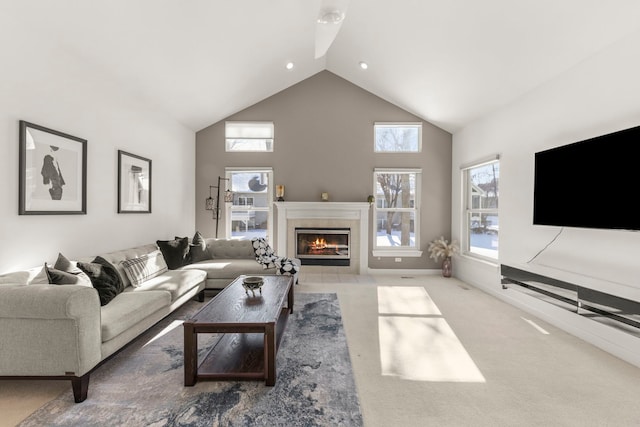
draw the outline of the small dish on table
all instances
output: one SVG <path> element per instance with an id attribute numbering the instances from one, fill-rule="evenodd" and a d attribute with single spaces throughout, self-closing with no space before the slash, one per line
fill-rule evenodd
<path id="1" fill-rule="evenodd" d="M 248 296 L 250 290 L 254 297 L 256 296 L 255 291 L 258 290 L 262 293 L 261 289 L 264 282 L 263 277 L 254 276 L 250 276 L 243 279 L 242 285 L 245 291 Z"/>

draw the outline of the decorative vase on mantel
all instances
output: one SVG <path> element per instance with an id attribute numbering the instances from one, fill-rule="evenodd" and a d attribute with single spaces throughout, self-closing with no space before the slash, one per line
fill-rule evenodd
<path id="1" fill-rule="evenodd" d="M 442 263 L 442 276 L 448 278 L 452 276 L 452 261 L 451 257 L 445 257 Z"/>

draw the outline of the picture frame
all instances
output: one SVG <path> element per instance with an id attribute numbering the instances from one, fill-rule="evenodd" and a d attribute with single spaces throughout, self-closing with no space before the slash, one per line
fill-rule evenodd
<path id="1" fill-rule="evenodd" d="M 152 209 L 152 160 L 122 150 L 118 150 L 118 213 L 151 213 Z"/>
<path id="2" fill-rule="evenodd" d="M 20 119 L 19 124 L 19 215 L 86 214 L 87 168 L 87 140 L 26 121 Z"/>

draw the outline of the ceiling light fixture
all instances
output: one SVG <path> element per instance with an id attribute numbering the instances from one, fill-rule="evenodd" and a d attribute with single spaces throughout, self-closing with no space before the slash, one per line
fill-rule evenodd
<path id="1" fill-rule="evenodd" d="M 318 59 L 326 55 L 327 51 L 334 41 L 345 20 L 349 2 L 351 0 L 320 0 L 320 6 L 316 15 L 315 32 L 315 59 Z"/>
<path id="2" fill-rule="evenodd" d="M 321 24 L 338 24 L 344 19 L 345 15 L 342 11 L 337 9 L 333 10 L 327 10 L 321 11 L 319 16 L 317 22 Z"/>
<path id="3" fill-rule="evenodd" d="M 290 70 L 294 68 L 294 63 L 292 62 L 288 62 L 285 67 L 286 67 L 287 70 Z"/>
<path id="4" fill-rule="evenodd" d="M 360 68 L 364 70 L 368 69 L 368 64 L 366 62 L 362 61 L 359 64 Z"/>

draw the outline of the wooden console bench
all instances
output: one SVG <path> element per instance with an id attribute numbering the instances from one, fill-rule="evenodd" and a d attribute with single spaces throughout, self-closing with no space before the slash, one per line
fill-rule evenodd
<path id="1" fill-rule="evenodd" d="M 503 288 L 510 284 L 517 285 L 567 304 L 572 307 L 579 314 L 581 309 L 627 324 L 636 328 L 640 328 L 640 289 L 620 284 L 613 284 L 569 273 L 557 272 L 537 266 L 533 267 L 528 266 L 520 268 L 501 264 L 501 272 Z"/>

